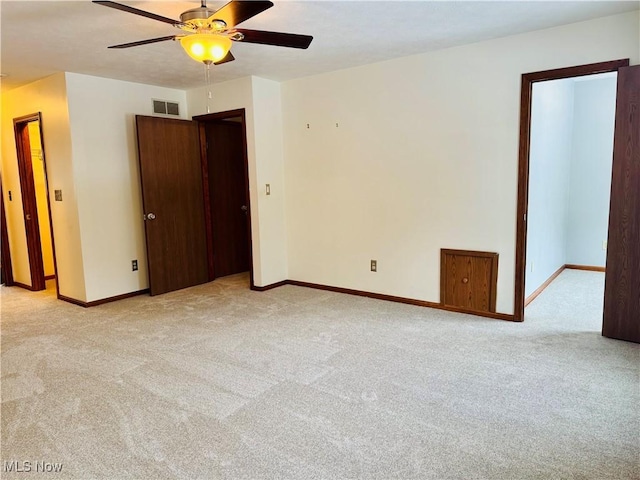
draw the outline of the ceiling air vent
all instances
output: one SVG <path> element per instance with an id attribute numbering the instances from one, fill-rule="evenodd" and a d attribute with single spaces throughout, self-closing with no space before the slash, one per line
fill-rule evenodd
<path id="1" fill-rule="evenodd" d="M 179 116 L 179 104 L 174 102 L 152 99 L 153 107 L 153 113 L 155 114 L 162 115 Z"/>

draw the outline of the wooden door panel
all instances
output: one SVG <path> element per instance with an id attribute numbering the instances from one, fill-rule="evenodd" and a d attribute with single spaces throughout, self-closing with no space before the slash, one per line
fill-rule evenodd
<path id="1" fill-rule="evenodd" d="M 441 249 L 441 304 L 476 311 L 496 312 L 496 291 L 498 255 L 495 253 Z"/>
<path id="2" fill-rule="evenodd" d="M 640 66 L 619 68 L 616 107 L 616 112 L 610 205 L 609 227 L 602 334 L 608 337 L 640 343 Z"/>
<path id="3" fill-rule="evenodd" d="M 148 216 L 145 223 L 150 290 L 152 295 L 159 294 L 208 282 L 206 236 L 199 134 L 197 122 L 141 116 L 136 116 L 144 213 Z M 150 214 L 155 215 L 154 219 L 149 218 Z"/>
<path id="4" fill-rule="evenodd" d="M 214 121 L 206 124 L 209 191 L 211 207 L 214 274 L 215 278 L 250 270 L 247 215 L 242 207 L 247 205 L 245 182 L 246 181 L 243 137 L 243 129 L 240 123 L 224 121 Z"/>

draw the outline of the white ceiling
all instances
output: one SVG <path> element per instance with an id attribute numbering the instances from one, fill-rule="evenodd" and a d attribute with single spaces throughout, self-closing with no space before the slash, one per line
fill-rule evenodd
<path id="1" fill-rule="evenodd" d="M 274 7 L 243 23 L 241 27 L 314 35 L 314 40 L 308 51 L 252 44 L 233 43 L 232 51 L 237 61 L 213 67 L 213 82 L 219 82 L 252 75 L 281 81 L 444 48 L 636 10 L 640 5 L 639 1 L 492 1 L 471 2 L 461 1 L 292 1 L 274 0 Z M 189 58 L 182 50 L 178 42 L 164 42 L 121 50 L 106 50 L 109 45 L 180 33 L 168 24 L 93 4 L 89 1 L 1 1 L 0 5 L 1 27 L 1 55 L 2 89 L 9 89 L 61 71 L 73 72 L 182 89 L 204 85 L 203 67 Z M 199 6 L 200 1 L 125 1 L 121 3 L 176 19 L 182 11 Z M 218 8 L 227 2 L 210 0 L 208 6 Z"/>

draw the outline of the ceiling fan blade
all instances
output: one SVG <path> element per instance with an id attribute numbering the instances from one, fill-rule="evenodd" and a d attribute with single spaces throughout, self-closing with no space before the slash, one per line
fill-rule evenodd
<path id="1" fill-rule="evenodd" d="M 179 21 L 158 15 L 112 1 L 93 0 L 93 3 L 123 11 L 166 23 L 173 25 L 180 25 L 183 24 Z"/>
<path id="2" fill-rule="evenodd" d="M 217 62 L 214 62 L 215 65 L 219 65 L 230 62 L 235 60 L 235 58 L 230 51 L 229 51 L 225 57 L 221 60 Z"/>
<path id="3" fill-rule="evenodd" d="M 110 46 L 107 48 L 113 49 L 117 49 L 133 47 L 148 44 L 154 43 L 171 40 L 178 38 L 179 37 L 175 35 L 169 36 L 161 37 L 128 43 Z"/>
<path id="4" fill-rule="evenodd" d="M 244 37 L 241 41 L 243 42 L 270 45 L 304 49 L 308 48 L 313 38 L 313 36 L 286 33 L 244 29 L 235 29 L 235 31 L 240 32 Z"/>
<path id="5" fill-rule="evenodd" d="M 274 5 L 271 1 L 265 0 L 233 0 L 228 3 L 219 9 L 212 15 L 209 18 L 210 21 L 214 19 L 218 20 L 222 20 L 226 23 L 227 28 L 231 28 L 266 10 Z"/>

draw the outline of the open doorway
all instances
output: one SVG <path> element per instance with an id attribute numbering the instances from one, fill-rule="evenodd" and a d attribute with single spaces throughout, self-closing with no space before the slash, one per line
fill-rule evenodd
<path id="1" fill-rule="evenodd" d="M 630 87 L 623 82 L 624 88 L 620 88 L 621 79 L 634 78 L 638 71 L 629 66 L 629 59 L 612 61 L 533 73 L 522 75 L 520 136 L 516 244 L 516 270 L 514 304 L 514 320 L 524 321 L 526 265 L 529 194 L 529 184 L 531 144 L 532 95 L 534 83 L 612 72 L 620 72 L 616 100 L 614 142 L 618 143 L 619 132 L 624 134 L 627 123 L 633 124 L 635 117 L 623 114 L 627 104 L 631 102 Z M 628 169 L 628 161 L 618 148 L 614 146 L 611 182 L 611 200 L 609 210 L 609 232 L 620 229 L 620 222 L 618 212 L 622 209 L 629 210 L 629 198 L 618 198 L 617 192 L 623 189 L 624 175 L 617 174 Z M 626 255 L 628 247 L 616 237 L 612 243 L 610 233 L 608 241 L 606 281 L 607 285 L 619 276 L 609 273 L 610 260 Z M 605 319 L 607 316 L 607 302 L 605 301 Z M 638 128 L 631 124 L 631 129 Z"/>
<path id="2" fill-rule="evenodd" d="M 240 273 L 249 272 L 251 286 L 253 286 L 253 277 L 252 260 L 247 148 L 246 143 L 245 111 L 243 109 L 194 117 L 199 122 L 201 139 L 203 146 L 202 162 L 209 259 L 209 279 L 214 279 Z"/>
<path id="3" fill-rule="evenodd" d="M 565 268 L 605 272 L 615 116 L 617 71 L 537 82 L 533 86 L 532 91 L 526 255 L 525 294 L 525 306 L 536 298 Z"/>
<path id="4" fill-rule="evenodd" d="M 14 264 L 14 284 L 32 290 L 43 290 L 47 288 L 46 280 L 55 280 L 56 276 L 55 254 L 51 222 L 44 145 L 42 134 L 42 116 L 38 113 L 14 119 L 14 127 L 16 142 L 18 169 L 20 180 L 20 195 L 24 220 L 24 228 L 26 240 L 26 256 L 28 260 L 28 271 L 18 273 Z M 7 224 L 7 228 L 11 237 L 12 224 Z M 9 201 L 14 201 L 14 196 L 9 192 Z M 16 217 L 13 222 L 19 221 Z"/>
<path id="5" fill-rule="evenodd" d="M 248 271 L 248 288 L 254 288 L 251 248 L 251 208 L 249 202 L 248 159 L 247 155 L 245 109 L 231 111 L 194 117 L 192 121 L 142 116 L 136 116 L 140 175 L 142 187 L 150 294 L 157 295 L 201 284 L 221 277 Z"/>

